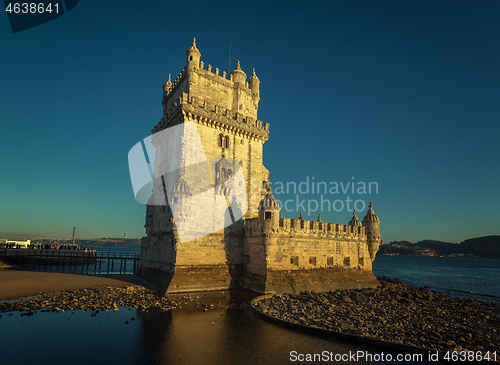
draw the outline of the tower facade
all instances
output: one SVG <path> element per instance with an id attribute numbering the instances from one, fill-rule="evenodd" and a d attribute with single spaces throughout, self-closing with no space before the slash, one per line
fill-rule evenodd
<path id="1" fill-rule="evenodd" d="M 185 67 L 173 81 L 170 76 L 164 85 L 162 98 L 163 116 L 152 130 L 152 144 L 155 148 L 155 171 L 172 171 L 178 169 L 172 161 L 178 159 L 181 167 L 178 172 L 155 177 L 153 190 L 156 197 L 169 196 L 172 200 L 166 204 L 151 200 L 147 207 L 145 227 L 147 236 L 142 240 L 139 270 L 143 276 L 166 282 L 173 280 L 168 286 L 172 291 L 178 281 L 186 290 L 195 290 L 197 286 L 209 289 L 225 289 L 236 285 L 235 276 L 241 275 L 243 260 L 243 246 L 244 224 L 240 218 L 248 219 L 258 217 L 258 207 L 269 181 L 269 171 L 263 166 L 263 145 L 269 137 L 269 124 L 258 120 L 257 114 L 260 97 L 260 82 L 254 71 L 249 79 L 238 61 L 235 69 L 228 73 L 204 64 L 194 39 L 192 46 L 187 50 Z M 242 173 L 244 199 L 237 200 L 229 193 L 232 189 L 228 180 Z M 167 140 L 173 136 L 161 132 L 184 126 L 186 126 L 180 135 L 180 141 Z M 190 287 L 186 288 L 186 277 L 196 277 L 195 272 L 199 273 L 199 280 Z M 194 126 L 199 143 L 188 140 L 194 135 L 188 126 Z M 219 214 L 221 206 L 229 209 L 226 214 Z M 187 166 L 186 161 L 199 161 L 196 165 Z M 206 214 L 212 214 L 213 219 L 203 219 Z M 178 228 L 186 226 L 190 228 L 181 232 Z M 213 276 L 210 284 L 203 281 Z M 196 234 L 200 232 L 213 232 L 210 234 Z"/>
<path id="2" fill-rule="evenodd" d="M 201 54 L 194 40 L 192 46 L 186 51 L 186 66 L 173 82 L 170 78 L 163 86 L 163 117 L 153 129 L 152 133 L 189 121 L 195 121 L 207 159 L 217 161 L 224 158 L 237 161 L 243 172 L 248 200 L 248 211 L 244 218 L 257 217 L 259 203 L 265 194 L 265 187 L 269 179 L 269 171 L 263 166 L 263 144 L 269 139 L 269 124 L 258 120 L 257 113 L 260 99 L 259 92 L 260 82 L 254 71 L 248 80 L 238 61 L 235 69 L 228 74 L 201 61 Z M 217 180 L 227 178 L 230 169 L 234 174 L 236 167 L 214 165 L 210 167 L 210 177 L 214 186 L 217 185 Z"/>

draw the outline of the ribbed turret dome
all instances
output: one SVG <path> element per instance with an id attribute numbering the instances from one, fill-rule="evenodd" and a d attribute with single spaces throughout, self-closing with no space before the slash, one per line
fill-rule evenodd
<path id="1" fill-rule="evenodd" d="M 275 199 L 271 192 L 272 190 L 269 186 L 267 189 L 267 193 L 264 198 L 263 198 L 259 204 L 259 210 L 279 210 L 280 208 L 279 204 Z"/>
<path id="2" fill-rule="evenodd" d="M 378 222 L 379 220 L 378 216 L 374 214 L 372 202 L 370 202 L 368 211 L 367 212 L 367 213 L 363 219 L 363 222 Z"/>
<path id="3" fill-rule="evenodd" d="M 174 186 L 173 189 L 173 193 L 176 194 L 174 193 L 185 195 L 191 195 L 189 187 L 186 181 L 181 177 Z"/>
<path id="4" fill-rule="evenodd" d="M 348 225 L 357 226 L 362 226 L 362 224 L 357 217 L 357 214 L 355 209 L 353 212 L 353 216 L 351 220 L 348 224 Z"/>

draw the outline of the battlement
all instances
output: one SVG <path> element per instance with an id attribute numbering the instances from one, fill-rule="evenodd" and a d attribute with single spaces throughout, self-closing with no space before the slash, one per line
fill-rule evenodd
<path id="1" fill-rule="evenodd" d="M 293 236 L 315 236 L 323 238 L 339 239 L 348 238 L 355 238 L 366 239 L 366 229 L 362 226 L 356 226 L 315 221 L 311 221 L 300 219 L 293 219 L 280 217 L 279 222 L 279 227 L 275 228 L 275 233 L 280 234 L 285 234 Z M 262 230 L 262 225 L 258 218 L 244 220 L 245 228 L 245 234 L 251 236 L 260 234 Z"/>
<path id="2" fill-rule="evenodd" d="M 205 70 L 204 67 L 204 63 L 205 62 L 201 61 L 198 68 L 189 72 L 195 72 L 199 75 L 208 78 L 213 82 L 218 82 L 229 88 L 240 87 L 247 90 L 251 94 L 257 94 L 259 93 L 252 89 L 248 81 L 246 81 L 243 86 L 240 82 L 235 82 L 232 74 L 225 71 L 224 70 L 220 76 L 219 72 L 220 72 L 219 68 L 215 68 L 212 72 L 213 67 L 209 64 Z M 173 82 L 170 81 L 170 74 L 169 77 L 170 84 L 168 81 L 165 85 L 166 96 L 167 98 L 174 93 L 175 89 L 182 81 L 186 75 L 188 71 L 184 68 Z"/>
<path id="3" fill-rule="evenodd" d="M 166 111 L 164 116 L 150 132 L 155 133 L 165 128 L 175 125 L 177 121 L 174 117 L 180 113 L 184 115 L 190 120 L 196 120 L 199 122 L 216 124 L 221 123 L 227 126 L 232 126 L 245 134 L 250 134 L 259 136 L 267 141 L 270 125 L 252 117 L 225 107 L 224 105 L 215 104 L 202 98 L 195 96 L 190 97 L 187 93 L 183 92 L 170 105 Z M 182 77 L 175 81 L 178 83 L 182 81 Z"/>

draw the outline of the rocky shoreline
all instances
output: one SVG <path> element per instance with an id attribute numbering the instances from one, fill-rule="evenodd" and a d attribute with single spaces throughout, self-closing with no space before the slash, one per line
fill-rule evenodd
<path id="1" fill-rule="evenodd" d="M 186 305 L 191 304 L 197 307 L 202 307 L 203 311 L 216 308 L 229 308 L 235 305 L 224 306 L 219 303 L 215 304 L 210 304 L 202 303 L 190 294 L 182 295 L 177 295 L 169 298 L 157 296 L 155 291 L 139 285 L 129 285 L 124 287 L 99 286 L 89 289 L 81 289 L 66 291 L 58 291 L 29 296 L 11 300 L 0 301 L 0 313 L 20 311 L 22 316 L 30 316 L 38 311 L 47 312 L 59 312 L 79 310 L 91 311 L 91 316 L 94 316 L 100 312 L 105 312 L 111 309 L 116 312 L 121 307 L 135 308 L 143 311 L 154 310 L 165 311 L 181 307 L 181 305 Z"/>
<path id="2" fill-rule="evenodd" d="M 299 325 L 345 334 L 380 340 L 402 345 L 418 347 L 431 350 L 448 351 L 479 351 L 483 353 L 498 351 L 500 342 L 500 306 L 494 303 L 464 298 L 449 298 L 442 293 L 422 288 L 418 288 L 403 284 L 398 281 L 383 277 L 378 278 L 382 286 L 374 289 L 356 289 L 317 293 L 307 291 L 294 294 L 275 295 L 255 301 L 252 305 L 257 311 L 276 319 Z"/>

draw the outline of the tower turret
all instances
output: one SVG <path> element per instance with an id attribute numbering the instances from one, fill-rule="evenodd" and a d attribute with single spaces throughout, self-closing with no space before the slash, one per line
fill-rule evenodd
<path id="1" fill-rule="evenodd" d="M 263 232 L 271 232 L 279 227 L 279 216 L 280 208 L 279 204 L 271 193 L 272 189 L 268 186 L 267 193 L 260 203 L 258 209 L 259 221 L 261 225 Z"/>
<path id="2" fill-rule="evenodd" d="M 163 87 L 165 92 L 166 90 L 167 94 L 171 89 L 173 84 L 172 84 L 171 80 L 171 76 L 169 73 L 169 77 L 167 81 L 164 85 Z"/>
<path id="3" fill-rule="evenodd" d="M 194 38 L 192 46 L 186 51 L 186 57 L 187 55 L 186 64 L 186 70 L 190 70 L 198 68 L 200 63 L 201 54 L 199 50 L 197 49 L 196 44 L 196 38 Z"/>
<path id="4" fill-rule="evenodd" d="M 167 97 L 171 90 L 173 86 L 173 85 L 171 81 L 171 76 L 169 73 L 169 77 L 167 81 L 163 86 L 163 92 L 162 101 L 162 105 L 164 105 L 164 110 L 165 108 L 165 103 L 166 105 L 167 99 Z M 165 114 L 165 109 L 164 111 Z"/>
<path id="5" fill-rule="evenodd" d="M 258 106 L 258 102 L 260 101 L 259 90 L 260 81 L 256 75 L 255 73 L 255 69 L 253 69 L 252 75 L 249 79 L 248 81 L 248 85 L 252 92 L 252 98 L 254 103 L 257 108 Z"/>
<path id="6" fill-rule="evenodd" d="M 252 74 L 248 81 L 249 87 L 252 91 L 252 93 L 258 96 L 259 96 L 259 89 L 260 81 L 256 75 L 255 70 L 254 68 Z"/>
<path id="7" fill-rule="evenodd" d="M 240 65 L 240 61 L 238 59 L 236 68 L 230 73 L 230 77 L 232 76 L 234 84 L 235 83 L 239 83 L 243 86 L 245 85 L 246 79 L 247 77 L 244 71 L 243 72 Z"/>
<path id="8" fill-rule="evenodd" d="M 369 207 L 367 213 L 363 219 L 362 224 L 366 230 L 368 247 L 369 251 L 372 261 L 374 261 L 377 252 L 379 248 L 380 242 L 380 222 L 378 216 L 374 214 L 372 202 L 370 202 Z"/>

